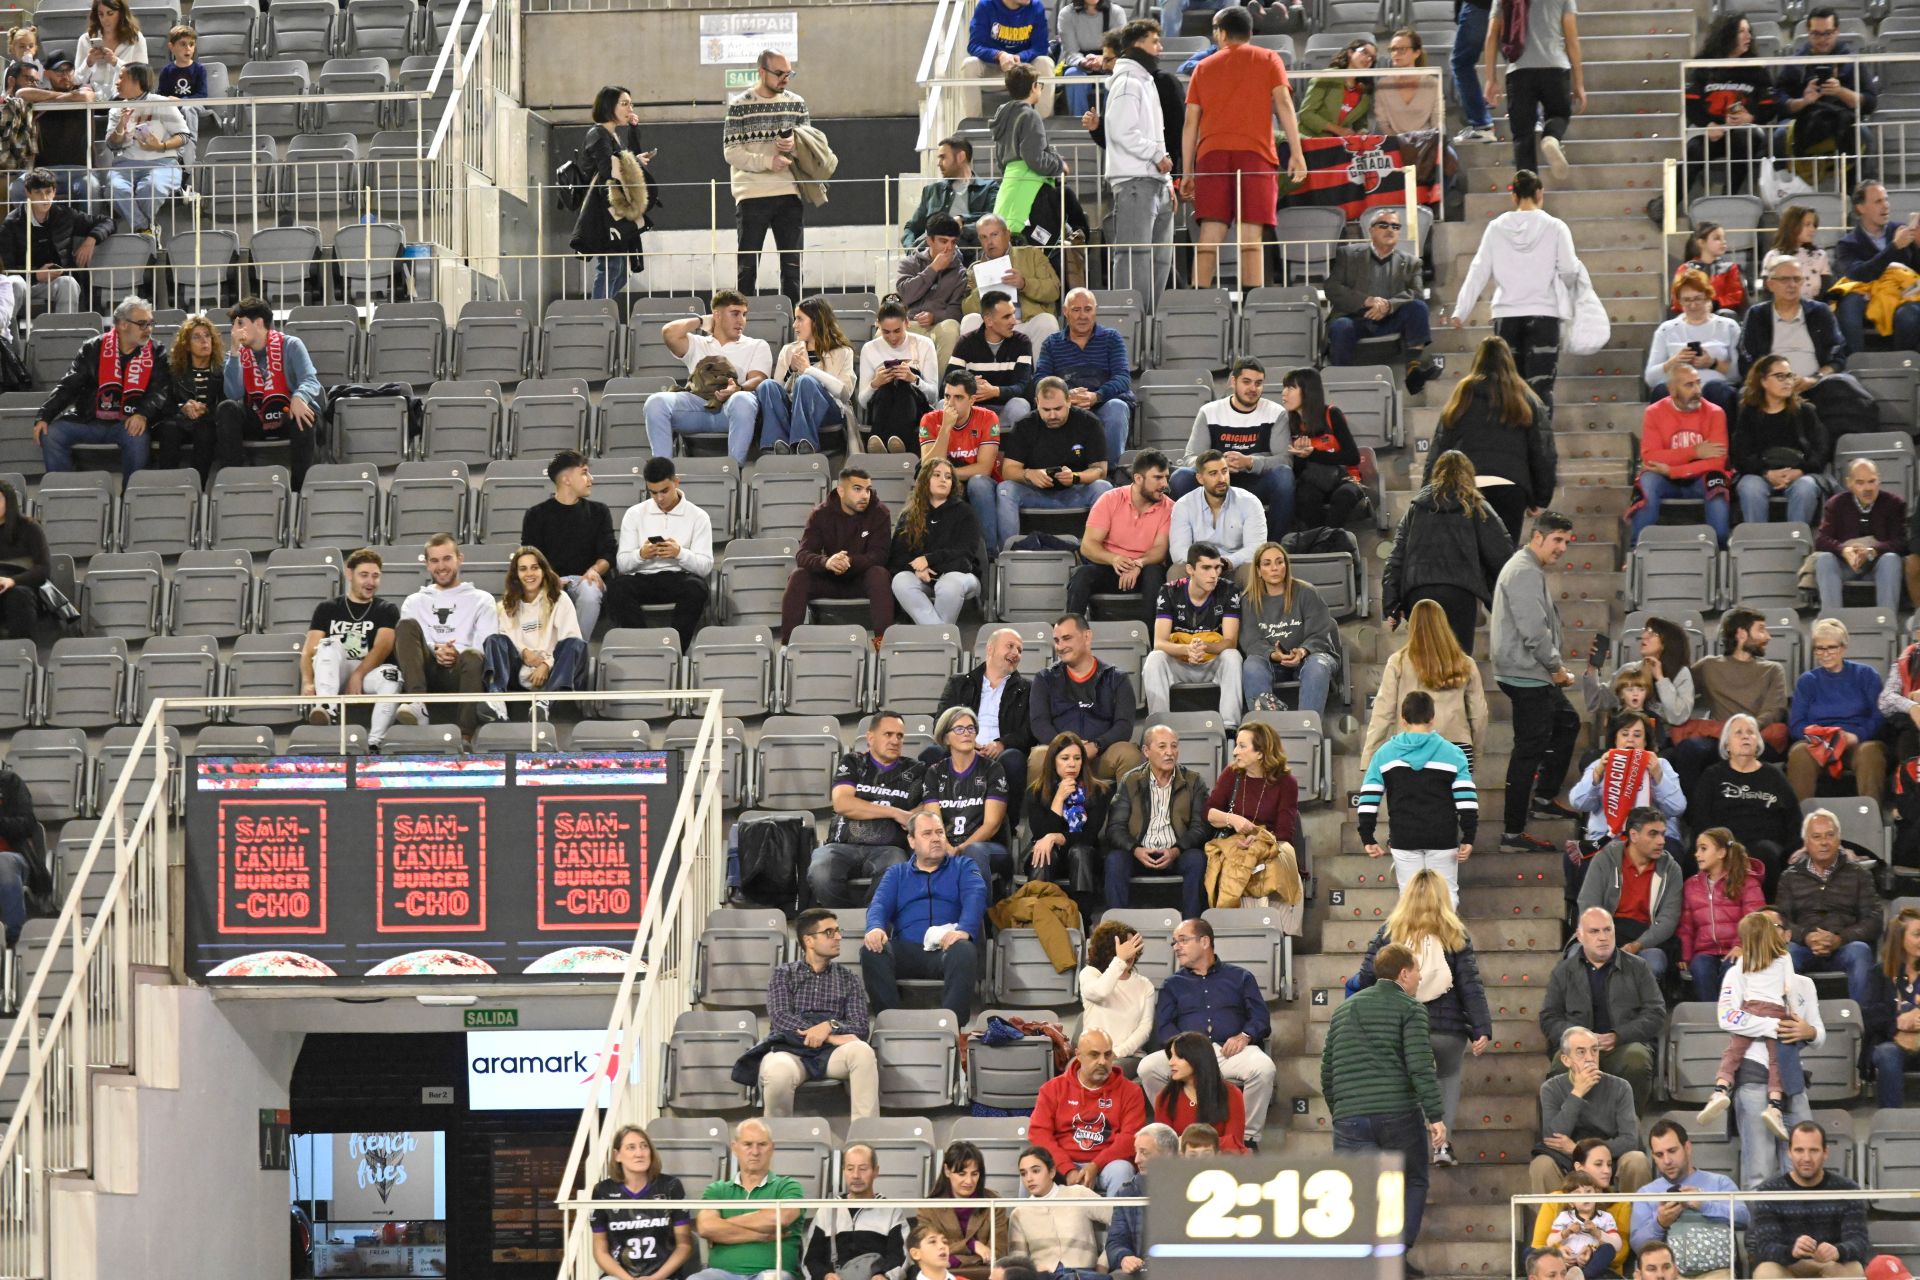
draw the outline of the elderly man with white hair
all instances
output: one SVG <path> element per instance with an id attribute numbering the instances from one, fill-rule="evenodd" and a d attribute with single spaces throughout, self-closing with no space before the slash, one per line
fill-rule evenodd
<path id="1" fill-rule="evenodd" d="M 1605 1072 L 1600 1063 L 1599 1035 L 1584 1025 L 1571 1025 L 1560 1034 L 1555 1061 L 1564 1069 L 1549 1076 L 1538 1089 L 1542 1132 L 1530 1168 L 1530 1187 L 1537 1195 L 1556 1191 L 1574 1166 L 1573 1153 L 1580 1141 L 1599 1138 L 1610 1149 L 1616 1170 L 1615 1187 L 1633 1191 L 1651 1180 L 1652 1166 L 1640 1143 L 1633 1087 L 1625 1078 Z"/>
<path id="2" fill-rule="evenodd" d="M 1006 626 L 993 631 L 985 641 L 982 660 L 966 672 L 949 677 L 938 700 L 941 708 L 966 707 L 978 713 L 977 752 L 1000 765 L 1005 774 L 1008 793 L 1007 831 L 1017 826 L 1021 810 L 1021 798 L 1026 789 L 1028 754 L 1035 744 L 1030 719 L 1030 681 L 1019 669 L 1025 649 L 1019 631 Z M 949 752 L 937 745 L 922 750 L 919 759 L 928 765 L 947 756 Z"/>
<path id="3" fill-rule="evenodd" d="M 1091 290 L 1077 287 L 1067 294 L 1063 307 L 1067 327 L 1041 343 L 1035 365 L 1037 378 L 1056 376 L 1067 382 L 1070 407 L 1083 409 L 1097 416 L 1105 431 L 1109 465 L 1116 463 L 1127 446 L 1131 415 L 1134 404 L 1129 355 L 1124 340 L 1117 330 L 1097 323 L 1098 306 Z"/>
<path id="4" fill-rule="evenodd" d="M 696 1213 L 694 1231 L 708 1243 L 707 1266 L 693 1273 L 689 1280 L 781 1280 L 801 1273 L 803 1210 L 770 1208 L 750 1209 L 702 1208 Z M 736 1166 L 735 1176 L 710 1183 L 703 1194 L 703 1201 L 724 1202 L 790 1200 L 805 1197 L 801 1184 L 791 1177 L 770 1172 L 775 1144 L 765 1121 L 750 1117 L 735 1126 L 731 1147 Z"/>
<path id="5" fill-rule="evenodd" d="M 980 245 L 969 274 L 959 331 L 963 337 L 980 327 L 982 298 L 997 293 L 1014 298 L 1021 322 L 1016 326 L 1036 349 L 1060 328 L 1054 312 L 1060 300 L 1061 281 L 1046 250 L 1032 245 L 1015 245 L 1006 223 L 998 214 L 987 214 L 976 225 Z M 999 268 L 999 279 L 991 278 L 995 263 Z"/>
<path id="6" fill-rule="evenodd" d="M 1877 467 L 1870 459 L 1858 458 L 1846 468 L 1846 490 L 1827 500 L 1816 536 L 1815 577 L 1823 613 L 1845 607 L 1844 583 L 1854 581 L 1871 581 L 1875 587 L 1875 607 L 1885 611 L 1899 608 L 1903 579 L 1903 559 L 1908 550 L 1907 509 L 1903 499 L 1883 489 Z"/>
<path id="7" fill-rule="evenodd" d="M 1142 1273 L 1146 1266 L 1145 1209 L 1137 1207 L 1117 1207 L 1109 1224 L 1106 1240 L 1106 1255 L 1110 1275 L 1117 1276 Z M 1157 1121 L 1143 1126 L 1134 1135 L 1134 1163 L 1137 1173 L 1114 1194 L 1119 1197 L 1145 1197 L 1145 1180 L 1141 1175 L 1152 1162 L 1163 1157 L 1176 1158 L 1179 1154 L 1179 1135 L 1168 1125 Z"/>
<path id="8" fill-rule="evenodd" d="M 1797 974 L 1840 970 L 1846 974 L 1849 998 L 1863 1005 L 1868 1004 L 1877 971 L 1875 948 L 1883 927 L 1883 906 L 1870 871 L 1843 851 L 1839 819 L 1829 809 L 1815 809 L 1802 820 L 1803 857 L 1796 856 L 1782 873 L 1776 893 L 1776 908 L 1789 936 L 1788 950 Z"/>

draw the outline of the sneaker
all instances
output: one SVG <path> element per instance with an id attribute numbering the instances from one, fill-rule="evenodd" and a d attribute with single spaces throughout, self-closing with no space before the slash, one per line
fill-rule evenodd
<path id="1" fill-rule="evenodd" d="M 817 452 L 816 448 L 810 441 L 800 440 L 792 443 L 792 452 L 797 455 L 811 455 Z"/>
<path id="2" fill-rule="evenodd" d="M 1537 837 L 1525 832 L 1503 833 L 1500 843 L 1500 850 L 1510 852 L 1555 852 L 1558 847 L 1553 842 Z"/>
<path id="3" fill-rule="evenodd" d="M 1433 1149 L 1431 1163 L 1434 1167 L 1447 1168 L 1456 1167 L 1458 1162 L 1450 1143 L 1443 1143 Z"/>
<path id="4" fill-rule="evenodd" d="M 532 705 L 534 719 L 551 720 L 551 700 L 544 698 L 534 699 Z"/>
<path id="5" fill-rule="evenodd" d="M 1771 1104 L 1762 1110 L 1761 1117 L 1763 1122 L 1774 1135 L 1783 1141 L 1790 1141 L 1788 1126 L 1777 1106 Z"/>
<path id="6" fill-rule="evenodd" d="M 1564 179 L 1570 174 L 1570 166 L 1559 139 L 1549 135 L 1542 135 L 1539 145 L 1539 152 L 1546 160 L 1552 174 L 1555 178 Z"/>
<path id="7" fill-rule="evenodd" d="M 1696 1122 L 1702 1125 L 1710 1124 L 1730 1108 L 1732 1100 L 1730 1091 L 1717 1088 L 1712 1096 L 1696 1115 Z M 1780 1125 L 1779 1113 L 1774 1111 L 1773 1124 Z"/>
<path id="8" fill-rule="evenodd" d="M 396 713 L 395 724 L 411 726 L 427 723 L 429 718 L 425 703 L 414 702 L 401 705 Z"/>
<path id="9" fill-rule="evenodd" d="M 878 434 L 867 437 L 866 452 L 874 454 L 883 454 L 888 451 L 886 442 Z"/>
<path id="10" fill-rule="evenodd" d="M 766 451 L 777 456 L 785 456 L 792 452 L 792 446 L 785 440 L 776 440 L 769 445 Z"/>
<path id="11" fill-rule="evenodd" d="M 487 723 L 505 721 L 510 717 L 505 704 L 501 699 L 491 698 L 483 701 L 476 712 L 476 718 L 481 723 Z"/>
<path id="12" fill-rule="evenodd" d="M 1455 135 L 1453 141 L 1457 144 L 1480 143 L 1492 143 L 1497 141 L 1497 134 L 1491 126 L 1482 127 L 1468 126 Z"/>
<path id="13" fill-rule="evenodd" d="M 307 712 L 306 721 L 309 725 L 318 726 L 325 726 L 333 723 L 333 716 L 329 707 L 324 704 L 316 704 Z"/>
<path id="14" fill-rule="evenodd" d="M 886 443 L 888 451 L 895 454 L 906 454 L 910 449 L 904 437 L 892 436 L 887 439 Z"/>
<path id="15" fill-rule="evenodd" d="M 1584 821 L 1584 814 L 1561 805 L 1557 801 L 1536 796 L 1532 801 L 1530 812 L 1532 817 L 1543 820 L 1570 821 Z"/>

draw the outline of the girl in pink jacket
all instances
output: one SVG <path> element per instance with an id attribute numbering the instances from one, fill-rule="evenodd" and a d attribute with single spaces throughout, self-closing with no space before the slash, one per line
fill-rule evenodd
<path id="1" fill-rule="evenodd" d="M 1678 936 L 1682 950 L 1682 961 L 1690 972 L 1697 1000 L 1717 1001 L 1725 972 L 1738 952 L 1738 926 L 1741 918 L 1766 906 L 1761 876 L 1742 846 L 1726 828 L 1714 827 L 1698 833 L 1694 851 L 1699 871 L 1685 882 Z"/>

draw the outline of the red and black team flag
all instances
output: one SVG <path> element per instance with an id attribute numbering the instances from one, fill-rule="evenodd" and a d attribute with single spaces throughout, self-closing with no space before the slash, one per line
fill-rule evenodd
<path id="1" fill-rule="evenodd" d="M 1308 172 L 1304 185 L 1293 189 L 1286 198 L 1290 203 L 1341 206 L 1349 219 L 1356 219 L 1370 206 L 1403 204 L 1405 181 L 1401 169 L 1410 164 L 1416 167 L 1419 180 L 1416 198 L 1421 204 L 1435 204 L 1440 200 L 1439 171 L 1434 161 L 1439 142 L 1437 131 L 1400 135 L 1362 135 L 1302 139 Z M 1281 167 L 1284 181 L 1286 159 L 1283 141 Z"/>

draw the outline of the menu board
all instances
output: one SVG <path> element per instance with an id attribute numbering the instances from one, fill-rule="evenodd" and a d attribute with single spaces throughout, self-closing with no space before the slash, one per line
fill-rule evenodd
<path id="1" fill-rule="evenodd" d="M 334 981 L 344 979 L 483 979 L 502 975 L 562 979 L 619 974 L 651 893 L 664 889 L 655 865 L 679 795 L 678 757 L 662 751 L 594 754 L 502 753 L 454 757 L 195 757 L 190 763 L 187 811 L 187 968 L 192 977 L 217 982 Z"/>
<path id="2" fill-rule="evenodd" d="M 531 1143 L 518 1136 L 494 1138 L 491 1167 L 491 1258 L 497 1263 L 562 1261 L 564 1249 L 563 1218 L 554 1201 L 565 1170 L 570 1145 L 557 1139 L 550 1143 Z"/>

